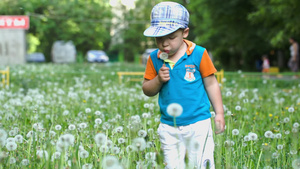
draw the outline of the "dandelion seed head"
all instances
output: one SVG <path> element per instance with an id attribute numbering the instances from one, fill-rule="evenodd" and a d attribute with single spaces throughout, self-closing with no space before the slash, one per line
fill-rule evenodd
<path id="1" fill-rule="evenodd" d="M 144 130 L 139 130 L 138 132 L 138 136 L 141 137 L 146 137 L 147 136 L 147 132 Z"/>
<path id="2" fill-rule="evenodd" d="M 283 146 L 284 145 L 281 144 L 277 145 L 277 149 L 280 150 L 284 149 L 283 148 Z"/>
<path id="3" fill-rule="evenodd" d="M 239 130 L 237 129 L 233 129 L 232 131 L 232 135 L 239 135 Z"/>
<path id="4" fill-rule="evenodd" d="M 300 167 L 300 158 L 293 160 L 292 165 L 293 169 L 299 169 Z"/>
<path id="5" fill-rule="evenodd" d="M 85 111 L 85 113 L 90 113 L 91 111 L 91 109 L 90 108 L 86 108 Z"/>
<path id="6" fill-rule="evenodd" d="M 299 127 L 299 123 L 295 122 L 293 125 L 293 128 L 298 128 Z"/>
<path id="7" fill-rule="evenodd" d="M 17 144 L 14 142 L 7 142 L 6 145 L 7 150 L 9 151 L 13 151 L 17 149 Z"/>
<path id="8" fill-rule="evenodd" d="M 121 144 L 125 143 L 125 139 L 123 138 L 118 138 L 118 143 Z"/>
<path id="9" fill-rule="evenodd" d="M 114 167 L 119 165 L 119 163 L 118 159 L 114 156 L 113 156 L 107 155 L 109 156 L 106 156 L 103 158 L 102 165 L 103 168 L 114 168 Z"/>
<path id="10" fill-rule="evenodd" d="M 70 124 L 68 127 L 69 131 L 70 129 L 71 131 L 76 129 L 76 126 L 74 124 Z"/>
<path id="11" fill-rule="evenodd" d="M 264 134 L 265 137 L 267 138 L 271 138 L 273 134 L 273 132 L 271 131 L 266 131 Z"/>
<path id="12" fill-rule="evenodd" d="M 56 125 L 55 128 L 55 130 L 61 130 L 62 128 L 62 126 L 60 125 Z"/>
<path id="13" fill-rule="evenodd" d="M 79 156 L 84 159 L 89 157 L 89 152 L 85 150 L 81 150 L 79 153 Z"/>
<path id="14" fill-rule="evenodd" d="M 284 118 L 283 122 L 286 123 L 287 123 L 291 120 L 287 117 L 285 118 Z"/>
<path id="15" fill-rule="evenodd" d="M 237 105 L 235 108 L 236 111 L 240 111 L 241 110 L 241 106 Z"/>
<path id="16" fill-rule="evenodd" d="M 99 133 L 95 135 L 94 139 L 97 145 L 101 145 L 106 143 L 107 139 L 107 136 L 106 135 L 102 133 Z"/>
<path id="17" fill-rule="evenodd" d="M 29 165 L 29 160 L 28 159 L 24 159 L 21 161 L 21 165 L 25 166 Z"/>
<path id="18" fill-rule="evenodd" d="M 89 163 L 82 165 L 82 169 L 93 169 L 93 165 Z"/>
<path id="19" fill-rule="evenodd" d="M 293 107 L 289 107 L 288 110 L 288 112 L 292 113 L 293 111 L 294 113 L 294 108 Z"/>
<path id="20" fill-rule="evenodd" d="M 172 103 L 168 105 L 167 108 L 167 112 L 170 116 L 177 117 L 181 115 L 183 111 L 183 109 L 181 105 L 177 103 Z"/>
<path id="21" fill-rule="evenodd" d="M 145 149 L 146 147 L 146 143 L 144 138 L 136 138 L 134 139 L 132 144 L 135 148 L 136 149 L 139 151 L 141 151 Z"/>
<path id="22" fill-rule="evenodd" d="M 102 113 L 99 111 L 95 111 L 94 115 L 95 114 L 97 116 L 101 115 Z"/>
<path id="23" fill-rule="evenodd" d="M 120 152 L 120 148 L 118 147 L 113 147 L 112 150 L 113 154 L 119 154 Z"/>

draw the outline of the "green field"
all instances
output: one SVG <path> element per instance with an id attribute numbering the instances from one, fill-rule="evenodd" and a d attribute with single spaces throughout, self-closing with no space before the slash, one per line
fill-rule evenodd
<path id="1" fill-rule="evenodd" d="M 10 87 L 0 87 L 0 168 L 31 168 L 35 169 L 46 168 L 96 168 L 122 168 L 127 169 L 164 168 L 163 159 L 158 136 L 156 132 L 160 117 L 157 97 L 150 98 L 144 95 L 141 88 L 141 82 L 133 82 L 125 76 L 122 85 L 118 82 L 117 71 L 144 71 L 144 66 L 131 64 L 110 63 L 108 64 L 77 64 L 73 65 L 59 64 L 32 64 L 10 67 L 11 82 Z M 259 73 L 225 72 L 222 86 L 222 93 L 225 112 L 226 128 L 224 134 L 214 135 L 215 145 L 215 161 L 216 169 L 224 168 L 229 169 L 293 169 L 300 169 L 300 147 L 299 134 L 300 112 L 300 85 L 299 80 L 290 78 L 291 74 L 273 75 L 265 76 Z"/>

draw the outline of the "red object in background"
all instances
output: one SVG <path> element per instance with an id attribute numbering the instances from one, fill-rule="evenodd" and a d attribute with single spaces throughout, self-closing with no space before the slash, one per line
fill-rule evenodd
<path id="1" fill-rule="evenodd" d="M 10 16 L 6 15 L 0 15 L 0 30 L 1 28 L 6 29 L 29 29 L 29 17 L 27 16 L 23 16 L 19 15 L 21 16 L 16 15 L 14 16 L 15 15 Z"/>

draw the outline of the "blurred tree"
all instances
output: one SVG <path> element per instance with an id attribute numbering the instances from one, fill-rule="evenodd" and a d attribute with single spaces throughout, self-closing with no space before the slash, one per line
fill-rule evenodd
<path id="1" fill-rule="evenodd" d="M 247 18 L 249 13 L 254 10 L 254 8 L 250 1 L 236 0 L 232 0 L 225 2 L 221 0 L 201 0 L 197 1 L 190 1 L 187 7 L 190 12 L 190 27 L 193 37 L 188 37 L 193 40 L 198 44 L 202 45 L 212 52 L 216 66 L 224 68 L 228 70 L 239 69 L 255 69 L 255 60 L 260 58 L 262 53 L 269 50 L 270 48 L 268 41 L 261 35 L 264 29 L 260 29 L 260 25 L 256 24 L 250 24 Z"/>
<path id="2" fill-rule="evenodd" d="M 44 53 L 48 61 L 50 61 L 51 47 L 56 40 L 73 41 L 79 54 L 85 53 L 88 49 L 107 49 L 110 42 L 110 22 L 112 17 L 108 0 L 101 1 L 85 0 L 76 0 L 72 1 L 66 0 L 33 0 L 29 1 L 25 0 L 3 0 L 0 5 L 0 14 L 5 15 L 30 15 L 30 28 L 28 31 L 31 36 L 35 37 L 41 42 L 37 49 L 37 51 Z"/>

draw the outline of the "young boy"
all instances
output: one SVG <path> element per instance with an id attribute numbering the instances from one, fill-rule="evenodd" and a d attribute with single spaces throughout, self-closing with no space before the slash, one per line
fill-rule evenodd
<path id="1" fill-rule="evenodd" d="M 151 14 L 151 26 L 145 30 L 144 35 L 148 37 L 155 37 L 156 42 L 158 49 L 150 54 L 145 71 L 143 86 L 142 88 L 145 95 L 150 96 L 154 96 L 159 93 L 159 103 L 161 114 L 161 122 L 158 128 L 162 149 L 164 153 L 164 161 L 167 169 L 182 169 L 186 167 L 184 162 L 186 151 L 188 154 L 188 166 L 194 168 L 206 168 L 207 164 L 210 168 L 214 168 L 214 160 L 213 156 L 214 146 L 211 124 L 210 103 L 211 103 L 216 114 L 215 118 L 216 130 L 216 134 L 223 132 L 225 127 L 223 104 L 219 85 L 214 75 L 216 70 L 205 48 L 195 45 L 193 42 L 183 39 L 188 37 L 189 31 L 188 25 L 189 21 L 189 14 L 185 7 L 175 2 L 161 2 L 153 7 Z M 167 106 L 173 103 L 180 104 L 183 110 L 182 114 L 177 117 L 167 114 Z"/>

